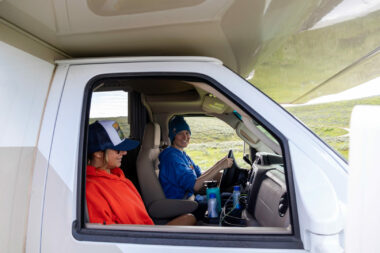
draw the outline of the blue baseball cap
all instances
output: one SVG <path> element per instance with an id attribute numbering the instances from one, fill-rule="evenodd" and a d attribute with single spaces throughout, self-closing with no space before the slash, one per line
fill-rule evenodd
<path id="1" fill-rule="evenodd" d="M 190 128 L 186 121 L 184 120 L 183 116 L 176 116 L 172 118 L 169 123 L 169 137 L 172 143 L 176 135 L 177 134 L 182 131 L 185 130 L 189 131 L 190 135 L 191 133 Z"/>
<path id="2" fill-rule="evenodd" d="M 88 155 L 98 151 L 103 151 L 107 149 L 111 149 L 121 151 L 126 151 L 131 150 L 135 148 L 139 145 L 139 142 L 137 141 L 125 138 L 123 133 L 120 128 L 119 124 L 115 121 L 109 120 L 100 120 L 102 121 L 97 121 L 90 125 L 88 130 Z"/>

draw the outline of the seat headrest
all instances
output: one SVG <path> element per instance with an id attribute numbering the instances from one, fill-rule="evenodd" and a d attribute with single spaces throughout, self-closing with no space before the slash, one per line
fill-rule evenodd
<path id="1" fill-rule="evenodd" d="M 145 127 L 144 132 L 141 148 L 159 148 L 160 142 L 160 127 L 157 123 L 149 122 Z"/>

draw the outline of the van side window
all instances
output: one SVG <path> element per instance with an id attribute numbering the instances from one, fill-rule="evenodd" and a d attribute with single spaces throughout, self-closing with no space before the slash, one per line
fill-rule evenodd
<path id="1" fill-rule="evenodd" d="M 101 76 L 89 83 L 90 91 L 87 95 L 91 102 L 87 104 L 88 126 L 98 120 L 106 120 L 117 121 L 125 137 L 139 143 L 123 155 L 119 166 L 141 199 L 140 203 L 154 226 L 144 226 L 145 223 L 122 222 L 108 225 L 88 222 L 85 215 L 88 208 L 83 205 L 83 228 L 98 234 L 98 240 L 116 240 L 108 230 L 116 229 L 116 234 L 126 242 L 142 233 L 154 233 L 153 237 L 168 234 L 173 240 L 161 243 L 169 245 L 185 238 L 190 239 L 194 234 L 206 240 L 211 233 L 217 245 L 226 239 L 224 234 L 228 233 L 230 244 L 242 240 L 255 246 L 251 239 L 258 241 L 265 237 L 277 242 L 276 236 L 280 234 L 292 240 L 295 230 L 290 203 L 293 191 L 289 192 L 287 179 L 290 168 L 288 160 L 286 138 L 248 108 L 243 108 L 239 101 L 215 89 L 219 85 L 201 77 L 171 76 L 128 76 L 115 74 L 115 76 Z M 166 175 L 160 171 L 166 152 L 177 152 L 174 147 L 186 154 L 185 168 L 189 164 L 189 168 L 200 168 L 203 173 L 197 173 L 197 178 L 210 175 L 217 170 L 208 170 L 217 162 L 216 168 L 223 167 L 214 175 L 192 189 L 195 193 L 186 198 L 171 198 L 167 196 L 160 179 Z M 191 131 L 191 138 L 187 141 L 189 145 L 180 145 L 181 136 L 176 139 L 170 136 L 174 129 L 169 124 L 174 116 L 183 117 Z M 192 213 L 200 204 L 206 204 L 206 211 L 196 217 L 195 225 L 177 227 L 165 226 L 169 221 L 182 215 Z M 215 210 L 214 217 L 208 214 L 207 204 L 213 190 L 215 193 Z M 84 163 L 83 169 L 87 172 L 88 162 Z M 182 125 L 177 125 L 177 131 L 181 132 Z M 228 166 L 217 161 L 228 161 Z M 89 133 L 84 143 L 88 145 Z M 83 150 L 87 156 L 89 147 Z M 279 203 L 282 208 L 279 212 Z M 178 141 L 173 145 L 174 140 Z"/>
<path id="2" fill-rule="evenodd" d="M 114 120 L 118 122 L 122 131 L 126 137 L 130 136 L 130 125 L 128 119 L 128 92 L 121 90 L 117 90 L 113 91 L 109 91 L 93 92 L 92 95 L 89 125 L 97 120 Z"/>

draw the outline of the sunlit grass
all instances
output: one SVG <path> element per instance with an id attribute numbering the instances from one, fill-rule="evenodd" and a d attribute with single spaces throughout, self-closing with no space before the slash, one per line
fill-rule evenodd
<path id="1" fill-rule="evenodd" d="M 254 66 L 255 74 L 251 82 L 262 91 L 279 103 L 289 103 L 317 86 L 335 74 L 370 52 L 379 46 L 380 36 L 379 28 L 380 20 L 380 10 L 367 15 L 318 29 L 308 30 L 293 34 L 287 37 L 276 38 L 272 41 L 268 41 L 264 43 L 263 48 L 276 49 L 275 51 L 271 51 L 263 54 L 259 58 Z M 331 80 L 327 86 L 322 88 L 328 94 L 339 92 L 339 87 L 348 88 L 358 85 L 379 76 L 379 56 L 376 61 L 371 63 L 366 61 L 350 70 L 350 73 L 335 80 Z M 277 45 L 277 47 L 265 47 L 266 44 Z M 322 95 L 315 92 L 316 97 Z"/>
<path id="2" fill-rule="evenodd" d="M 284 108 L 294 115 L 327 143 L 341 154 L 347 159 L 349 150 L 349 126 L 352 109 L 356 105 L 380 105 L 380 96 L 354 100 L 353 100 L 305 106 L 290 107 Z"/>
<path id="3" fill-rule="evenodd" d="M 247 168 L 249 166 L 242 160 L 244 143 L 237 135 L 234 129 L 219 119 L 211 117 L 185 117 L 190 127 L 192 132 L 190 144 L 185 151 L 202 170 L 206 170 L 216 163 L 219 160 L 228 154 L 229 150 L 233 151 L 236 160 L 239 166 Z"/>
<path id="4" fill-rule="evenodd" d="M 221 141 L 219 142 L 208 142 L 200 144 L 190 144 L 186 150 L 187 154 L 191 157 L 196 164 L 201 167 L 202 170 L 206 170 L 209 168 L 222 158 L 228 154 L 229 150 L 233 150 L 235 158 L 238 164 L 244 167 L 245 162 L 242 160 L 243 154 L 243 141 Z"/>

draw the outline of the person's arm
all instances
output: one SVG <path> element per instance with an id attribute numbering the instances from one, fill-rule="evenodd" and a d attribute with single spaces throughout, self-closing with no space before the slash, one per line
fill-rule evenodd
<path id="1" fill-rule="evenodd" d="M 170 225 L 185 226 L 195 225 L 197 221 L 194 215 L 189 213 L 188 213 L 175 218 L 167 223 L 166 225 Z"/>
<path id="2" fill-rule="evenodd" d="M 94 186 L 88 184 L 87 187 L 86 194 L 86 198 L 89 217 L 89 222 L 92 223 L 99 223 L 104 225 L 109 224 L 113 224 L 115 223 L 112 218 L 112 211 L 110 208 L 108 203 L 98 191 Z"/>
<path id="3" fill-rule="evenodd" d="M 194 191 L 197 192 L 202 189 L 204 181 L 207 181 L 212 180 L 218 175 L 219 171 L 226 169 L 232 166 L 233 162 L 234 161 L 230 158 L 225 157 L 220 160 L 213 166 L 199 177 L 197 179 L 194 185 Z"/>

